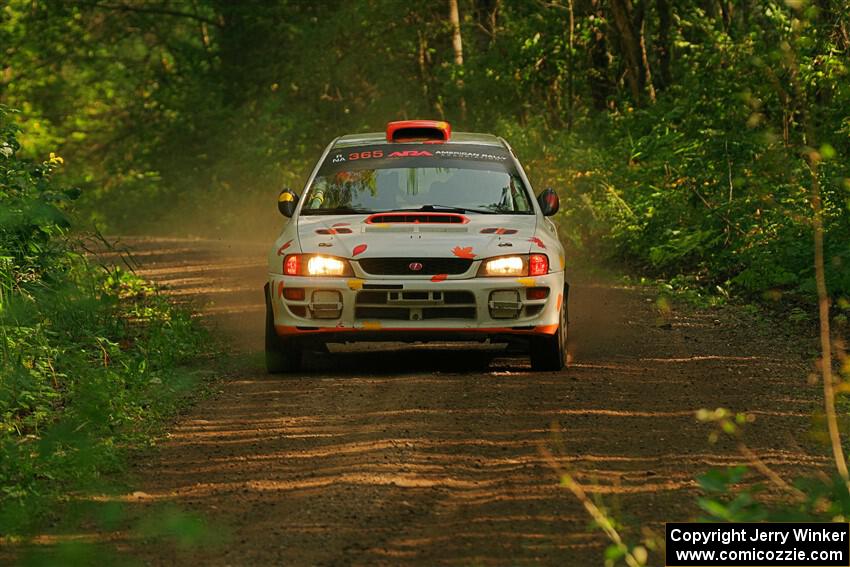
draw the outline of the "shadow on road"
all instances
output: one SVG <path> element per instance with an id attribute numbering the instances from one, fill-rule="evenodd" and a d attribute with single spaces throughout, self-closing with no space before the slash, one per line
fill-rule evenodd
<path id="1" fill-rule="evenodd" d="M 599 565 L 607 541 L 593 529 L 581 506 L 562 488 L 540 452 L 543 445 L 558 449 L 563 466 L 626 525 L 625 534 L 638 537 L 640 525 L 662 531 L 664 521 L 686 520 L 697 514 L 695 477 L 710 468 L 743 462 L 731 445 L 708 445 L 709 428 L 694 419 L 696 409 L 726 407 L 756 415 L 746 440 L 763 461 L 785 477 L 825 462 L 803 446 L 813 404 L 803 389 L 809 363 L 796 349 L 762 336 L 732 310 L 660 312 L 650 291 L 593 283 L 574 286 L 571 301 L 571 365 L 561 373 L 532 373 L 526 359 L 488 351 L 418 346 L 390 350 L 372 345 L 358 351 L 311 355 L 305 370 L 289 376 L 269 376 L 261 369 L 262 287 L 265 271 L 263 246 L 240 243 L 148 239 L 134 243 L 146 276 L 160 279 L 175 297 L 193 302 L 233 345 L 244 361 L 212 400 L 205 401 L 178 422 L 150 461 L 138 464 L 138 489 L 119 499 L 141 509 L 165 503 L 176 504 L 229 527 L 233 539 L 224 551 L 191 550 L 174 556 L 136 541 L 124 541 L 124 550 L 150 564 L 368 564 Z"/>

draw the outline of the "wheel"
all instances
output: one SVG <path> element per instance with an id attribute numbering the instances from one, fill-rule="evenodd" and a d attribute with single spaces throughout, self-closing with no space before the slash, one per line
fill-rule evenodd
<path id="1" fill-rule="evenodd" d="M 269 284 L 267 283 L 264 289 L 266 312 L 265 337 L 265 359 L 267 372 L 271 374 L 278 374 L 300 370 L 302 358 L 302 351 L 294 341 L 283 339 L 277 335 L 274 324 L 274 317 L 272 308 Z"/>
<path id="2" fill-rule="evenodd" d="M 530 348 L 531 370 L 540 371 L 558 371 L 564 368 L 566 362 L 568 325 L 567 314 L 567 293 L 565 289 L 559 316 L 559 323 L 557 331 L 552 335 L 531 337 Z"/>

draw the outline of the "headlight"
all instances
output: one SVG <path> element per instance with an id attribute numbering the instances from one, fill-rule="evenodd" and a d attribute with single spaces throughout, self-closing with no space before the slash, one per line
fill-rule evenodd
<path id="1" fill-rule="evenodd" d="M 521 256 L 505 256 L 485 261 L 482 267 L 483 275 L 492 276 L 520 276 L 525 275 L 525 262 Z"/>
<path id="2" fill-rule="evenodd" d="M 333 257 L 317 256 L 309 257 L 307 264 L 307 273 L 312 276 L 340 276 L 344 274 L 346 266 L 343 261 Z"/>
<path id="3" fill-rule="evenodd" d="M 335 257 L 307 254 L 292 254 L 286 256 L 283 262 L 283 273 L 287 275 L 310 276 L 320 277 L 327 276 L 348 276 L 352 275 L 352 271 L 347 260 Z"/>
<path id="4" fill-rule="evenodd" d="M 484 261 L 479 269 L 478 276 L 493 277 L 532 276 L 537 276 L 546 274 L 549 270 L 548 256 L 544 254 L 532 254 L 528 255 L 523 255 L 505 256 L 493 258 Z"/>

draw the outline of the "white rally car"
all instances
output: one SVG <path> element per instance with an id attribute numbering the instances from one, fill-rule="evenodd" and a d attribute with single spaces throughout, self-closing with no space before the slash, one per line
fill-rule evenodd
<path id="1" fill-rule="evenodd" d="M 488 341 L 522 347 L 530 356 L 533 370 L 558 370 L 564 367 L 566 354 L 568 287 L 564 278 L 565 256 L 554 225 L 548 218 L 559 209 L 558 195 L 549 188 L 534 199 L 529 181 L 507 141 L 492 135 L 452 132 L 447 122 L 418 120 L 389 123 L 386 132 L 341 136 L 329 144 L 309 178 L 301 196 L 287 188 L 279 194 L 279 210 L 289 219 L 269 254 L 269 280 L 266 286 L 266 359 L 269 373 L 298 370 L 304 351 L 332 343 L 367 341 Z"/>

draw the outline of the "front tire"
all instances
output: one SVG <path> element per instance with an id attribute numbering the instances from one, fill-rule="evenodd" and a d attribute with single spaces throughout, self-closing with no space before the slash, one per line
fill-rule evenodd
<path id="1" fill-rule="evenodd" d="M 535 371 L 559 371 L 563 369 L 566 363 L 568 326 L 567 315 L 567 295 L 565 290 L 559 314 L 559 323 L 557 331 L 552 335 L 531 337 L 530 350 L 531 368 Z"/>
<path id="2" fill-rule="evenodd" d="M 266 283 L 264 289 L 266 312 L 265 335 L 265 360 L 267 372 L 271 374 L 279 374 L 297 371 L 301 368 L 302 350 L 291 340 L 283 339 L 277 335 L 274 323 L 274 316 L 271 303 L 270 286 Z"/>

